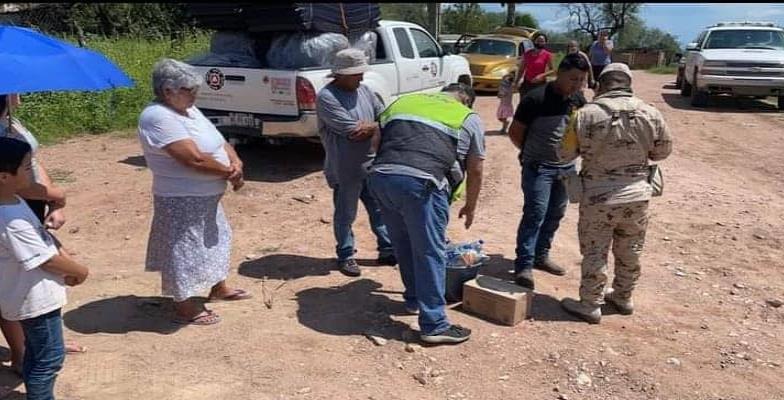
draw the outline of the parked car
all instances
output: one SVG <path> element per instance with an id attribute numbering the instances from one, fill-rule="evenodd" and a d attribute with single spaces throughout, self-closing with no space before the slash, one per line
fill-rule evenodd
<path id="1" fill-rule="evenodd" d="M 698 107 L 707 106 L 710 96 L 721 94 L 757 97 L 777 96 L 779 109 L 784 109 L 784 29 L 776 26 L 772 23 L 732 22 L 717 24 L 705 29 L 694 42 L 688 44 L 681 89 L 682 96 L 691 96 L 691 105 Z"/>
<path id="2" fill-rule="evenodd" d="M 536 30 L 529 28 L 506 27 L 497 29 L 493 34 L 480 35 L 471 40 L 461 54 L 469 61 L 473 82 L 474 89 L 481 91 L 497 91 L 502 78 L 505 74 L 516 72 L 520 59 L 525 51 L 534 48 L 531 39 Z"/>
<path id="3" fill-rule="evenodd" d="M 450 54 L 459 54 L 465 46 L 471 39 L 477 36 L 472 34 L 443 34 L 439 36 L 439 43 L 442 47 L 444 51 Z"/>
<path id="4" fill-rule="evenodd" d="M 327 66 L 293 69 L 249 68 L 220 65 L 193 64 L 205 77 L 205 82 L 198 94 L 196 105 L 218 128 L 228 138 L 260 137 L 269 139 L 284 138 L 306 138 L 318 142 L 318 134 L 316 112 L 316 93 L 332 80 L 327 75 L 331 72 Z M 459 55 L 447 55 L 427 31 L 422 27 L 412 23 L 381 20 L 375 31 L 378 36 L 375 61 L 371 62 L 370 70 L 364 74 L 364 82 L 384 104 L 388 105 L 399 96 L 407 93 L 439 91 L 446 84 L 457 82 L 472 84 L 468 62 Z"/>

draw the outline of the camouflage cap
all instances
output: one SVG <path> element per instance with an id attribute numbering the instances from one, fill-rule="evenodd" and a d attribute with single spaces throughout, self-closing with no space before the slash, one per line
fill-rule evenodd
<path id="1" fill-rule="evenodd" d="M 604 67 L 604 68 L 597 79 L 602 77 L 605 74 L 611 72 L 621 72 L 627 75 L 632 80 L 632 73 L 630 69 L 627 64 L 621 63 L 611 63 Z"/>

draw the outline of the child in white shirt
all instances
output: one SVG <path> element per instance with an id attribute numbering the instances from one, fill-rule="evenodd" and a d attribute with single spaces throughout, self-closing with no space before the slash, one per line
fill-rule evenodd
<path id="1" fill-rule="evenodd" d="M 0 138 L 0 312 L 5 320 L 21 322 L 25 338 L 25 350 L 22 373 L 28 400 L 53 399 L 54 384 L 57 373 L 61 368 L 65 353 L 62 332 L 61 308 L 66 304 L 65 285 L 74 286 L 83 283 L 88 274 L 88 269 L 72 260 L 59 250 L 55 240 L 46 230 L 34 213 L 16 193 L 31 185 L 32 164 L 31 159 L 31 147 L 26 143 L 12 138 Z"/>

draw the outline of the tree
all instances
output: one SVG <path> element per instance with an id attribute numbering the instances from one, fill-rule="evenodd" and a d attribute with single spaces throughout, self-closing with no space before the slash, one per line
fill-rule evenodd
<path id="1" fill-rule="evenodd" d="M 436 38 L 438 38 L 440 31 L 440 3 L 427 3 L 428 25 L 428 29 L 432 35 Z"/>
<path id="2" fill-rule="evenodd" d="M 608 30 L 610 37 L 621 31 L 631 19 L 636 17 L 640 10 L 640 3 L 566 3 L 562 5 L 569 15 L 569 23 L 574 30 L 578 32 L 582 32 L 591 35 L 592 39 L 597 40 L 600 30 Z"/>
<path id="3" fill-rule="evenodd" d="M 425 3 L 380 3 L 381 19 L 386 19 L 410 22 L 424 26 L 428 26 L 427 9 Z"/>
<path id="4" fill-rule="evenodd" d="M 491 24 L 486 13 L 481 8 L 479 3 L 452 3 L 443 13 L 443 27 L 445 33 L 463 34 L 464 33 L 483 33 L 487 31 L 491 28 Z"/>
<path id="5" fill-rule="evenodd" d="M 505 26 L 511 26 L 515 25 L 516 19 L 516 3 L 500 3 L 502 7 L 506 7 L 507 8 L 506 13 Z"/>
<path id="6" fill-rule="evenodd" d="M 539 29 L 539 23 L 533 15 L 529 13 L 525 13 L 516 16 L 515 19 L 514 25 L 517 26 L 529 27 L 532 28 Z"/>
<path id="7" fill-rule="evenodd" d="M 657 28 L 650 28 L 645 26 L 644 22 L 637 18 L 632 18 L 625 26 L 622 33 L 622 39 L 618 41 L 617 47 L 622 48 L 645 48 L 663 50 L 670 56 L 680 51 L 680 46 L 676 37 Z"/>

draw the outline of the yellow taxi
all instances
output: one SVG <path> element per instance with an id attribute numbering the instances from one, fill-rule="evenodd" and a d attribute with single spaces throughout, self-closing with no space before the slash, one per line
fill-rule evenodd
<path id="1" fill-rule="evenodd" d="M 497 91 L 503 76 L 510 72 L 514 73 L 517 69 L 521 55 L 534 46 L 531 40 L 537 29 L 522 27 L 503 27 L 490 34 L 480 35 L 472 39 L 462 50 L 461 55 L 468 60 L 472 77 L 474 89 L 480 91 Z"/>

